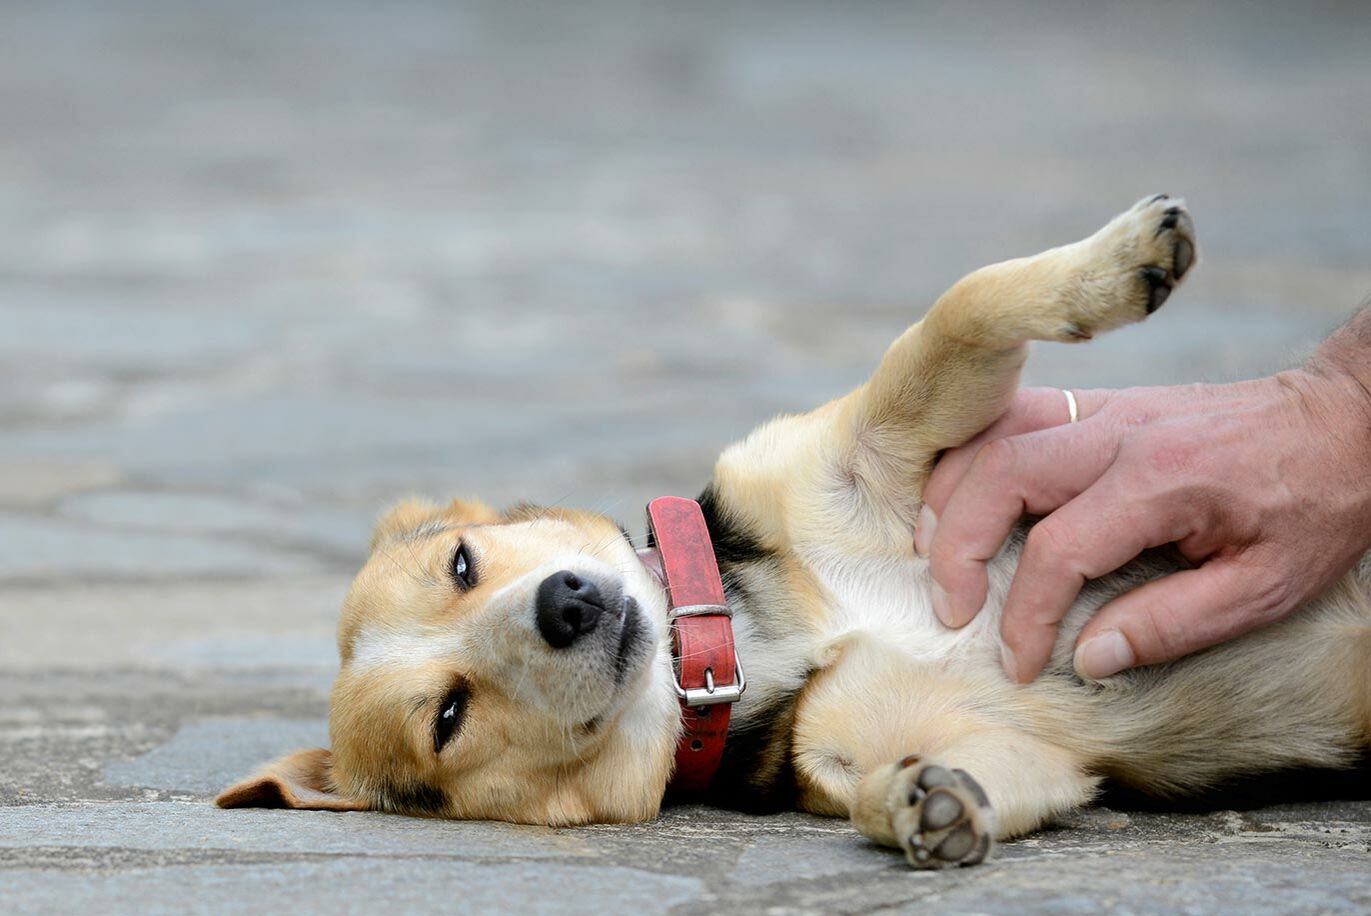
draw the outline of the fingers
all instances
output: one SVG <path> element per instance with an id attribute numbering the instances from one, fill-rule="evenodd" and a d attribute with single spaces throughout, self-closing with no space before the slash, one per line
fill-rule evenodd
<path id="1" fill-rule="evenodd" d="M 1283 609 L 1282 594 L 1266 584 L 1265 577 L 1238 556 L 1215 558 L 1197 569 L 1181 571 L 1151 582 L 1121 596 L 1103 607 L 1079 634 L 1074 659 L 1075 670 L 1083 677 L 1097 680 L 1131 667 L 1171 661 L 1243 634 L 1275 619 Z"/>
<path id="2" fill-rule="evenodd" d="M 1008 534 L 1025 512 L 1046 515 L 1081 494 L 1103 474 L 1115 457 L 1116 441 L 1106 428 L 1060 427 L 993 441 L 982 448 L 936 520 L 929 551 L 934 610 L 946 626 L 963 626 L 978 613 L 987 595 L 986 562 L 998 552 Z"/>
<path id="3" fill-rule="evenodd" d="M 1187 507 L 1178 503 L 1129 500 L 1125 475 L 1115 473 L 1107 474 L 1082 495 L 1058 509 L 1029 531 L 1001 618 L 1004 669 L 1011 680 L 1026 684 L 1039 674 L 1049 659 L 1056 640 L 1058 625 L 1073 604 L 1085 582 L 1120 568 L 1146 549 L 1182 539 L 1192 528 Z"/>
<path id="4" fill-rule="evenodd" d="M 1067 423 L 1068 419 L 1066 401 L 1058 388 L 1032 388 L 1019 390 L 1009 409 L 989 427 L 960 447 L 948 450 L 939 461 L 925 487 L 923 497 L 925 505 L 930 506 L 936 514 L 941 514 L 948 498 L 982 446 L 992 440 L 1017 435 Z"/>
<path id="5" fill-rule="evenodd" d="M 925 487 L 923 495 L 924 503 L 940 516 L 948 499 L 982 447 L 990 441 L 1068 424 L 1069 414 L 1067 402 L 1061 388 L 1026 388 L 1019 390 L 1012 405 L 995 423 L 960 447 L 948 450 L 939 461 Z M 1103 390 L 1074 391 L 1078 406 L 1078 421 L 1097 413 L 1110 392 Z"/>

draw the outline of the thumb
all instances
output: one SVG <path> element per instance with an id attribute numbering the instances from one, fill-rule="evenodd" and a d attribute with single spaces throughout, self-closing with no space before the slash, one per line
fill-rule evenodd
<path id="1" fill-rule="evenodd" d="M 1102 679 L 1127 668 L 1168 662 L 1246 633 L 1271 620 L 1278 590 L 1265 588 L 1262 579 L 1237 557 L 1214 558 L 1198 568 L 1180 571 L 1143 585 L 1104 605 L 1080 633 L 1074 657 L 1075 670 L 1083 678 Z"/>

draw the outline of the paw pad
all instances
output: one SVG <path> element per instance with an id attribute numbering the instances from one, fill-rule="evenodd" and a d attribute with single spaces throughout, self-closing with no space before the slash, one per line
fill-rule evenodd
<path id="1" fill-rule="evenodd" d="M 919 868 L 937 868 L 980 863 L 988 854 L 992 844 L 993 816 L 986 793 L 966 771 L 933 764 L 906 766 L 898 777 L 896 810 L 892 810 L 892 823 L 911 864 Z"/>
<path id="2" fill-rule="evenodd" d="M 956 785 L 957 781 L 952 772 L 945 768 L 937 765 L 929 765 L 921 773 L 918 780 L 918 785 L 925 790 L 929 790 L 940 787 Z"/>
<path id="3" fill-rule="evenodd" d="M 931 830 L 941 830 L 953 824 L 961 818 L 964 810 L 962 805 L 949 791 L 939 790 L 927 796 L 920 820 L 921 827 Z"/>

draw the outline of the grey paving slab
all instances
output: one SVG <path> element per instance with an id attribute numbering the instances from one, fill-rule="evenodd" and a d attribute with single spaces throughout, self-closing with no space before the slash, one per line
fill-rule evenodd
<path id="1" fill-rule="evenodd" d="M 720 448 L 772 414 L 820 404 L 862 380 L 889 341 L 966 270 L 1081 236 L 1146 192 L 1186 194 L 1201 233 L 1201 262 L 1184 289 L 1148 322 L 1081 347 L 1039 346 L 1025 374 L 1029 382 L 1077 387 L 1237 379 L 1289 366 L 1371 291 L 1371 9 L 1360 3 L 860 3 L 638 4 L 218 2 L 100 4 L 9 4 L 0 16 L 0 696 L 0 887 L 6 911 L 405 911 L 790 912 L 1355 912 L 1371 908 L 1371 800 L 1354 786 L 1292 801 L 1279 787 L 1251 810 L 1199 813 L 1086 810 L 974 871 L 918 876 L 835 821 L 674 808 L 653 824 L 558 832 L 377 817 L 214 811 L 208 798 L 264 757 L 323 739 L 336 610 L 378 511 L 409 492 L 593 505 L 638 528 L 648 497 L 697 491 Z"/>
<path id="2" fill-rule="evenodd" d="M 0 518 L 0 539 L 7 547 L 0 559 L 0 576 L 14 580 L 59 579 L 65 576 L 102 576 L 138 578 L 147 570 L 155 570 L 161 575 L 242 576 L 318 572 L 318 565 L 308 557 L 292 556 L 284 551 L 257 548 L 251 544 L 209 540 L 179 533 L 153 533 L 103 530 L 97 527 L 17 514 Z"/>
<path id="3" fill-rule="evenodd" d="M 173 738 L 150 752 L 132 760 L 109 764 L 103 770 L 103 780 L 113 785 L 167 789 L 212 796 L 242 778 L 265 762 L 303 748 L 329 746 L 327 721 L 238 718 L 227 718 L 190 723 L 179 729 Z"/>
<path id="4" fill-rule="evenodd" d="M 137 669 L 186 673 L 231 670 L 248 671 L 281 668 L 298 671 L 321 669 L 329 677 L 338 666 L 333 642 L 337 613 L 347 586 L 346 577 L 298 575 L 276 579 L 221 579 L 209 586 L 203 581 L 172 576 L 172 570 L 159 566 L 149 570 L 149 581 L 140 584 L 84 581 L 36 582 L 23 586 L 11 585 L 4 589 L 4 622 L 11 627 L 23 627 L 24 639 L 0 640 L 0 672 L 88 671 L 95 680 L 100 671 Z"/>
<path id="5" fill-rule="evenodd" d="M 259 811 L 230 812 L 182 802 L 68 806 L 34 806 L 0 811 L 7 830 L 0 847 L 59 847 L 72 845 L 147 850 L 222 849 L 286 855 L 298 853 L 388 857 L 402 856 L 493 858 L 597 857 L 599 853 L 576 836 L 547 829 L 494 823 L 437 821 L 359 813 Z"/>
<path id="6" fill-rule="evenodd" d="M 90 875 L 76 887 L 53 872 L 17 870 L 10 874 L 7 903 L 24 912 L 69 912 L 93 909 L 134 909 L 143 913 L 253 913 L 313 911 L 374 913 L 379 901 L 402 912 L 451 912 L 455 906 L 470 912 L 506 912 L 560 914 L 599 914 L 610 908 L 618 912 L 663 913 L 698 894 L 699 879 L 659 875 L 646 876 L 615 867 L 540 865 L 533 871 L 521 865 L 409 862 L 400 865 L 342 860 L 288 865 L 260 863 L 249 866 L 198 866 L 145 869 Z"/>

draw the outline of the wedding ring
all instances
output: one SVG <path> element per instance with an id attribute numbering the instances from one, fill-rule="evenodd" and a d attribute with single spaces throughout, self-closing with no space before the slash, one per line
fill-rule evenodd
<path id="1" fill-rule="evenodd" d="M 1062 388 L 1062 392 L 1065 397 L 1067 404 L 1069 416 L 1069 424 L 1077 423 L 1079 418 L 1077 401 L 1072 391 Z"/>

